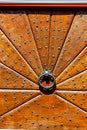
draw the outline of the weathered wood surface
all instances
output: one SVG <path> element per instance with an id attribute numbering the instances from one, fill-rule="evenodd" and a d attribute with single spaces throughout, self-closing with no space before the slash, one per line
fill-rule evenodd
<path id="1" fill-rule="evenodd" d="M 78 12 L 68 11 L 50 10 L 44 11 L 38 10 L 40 11 L 35 10 L 19 11 L 0 11 L 0 129 L 18 129 L 41 130 L 87 130 L 87 12 L 85 11 Z M 42 93 L 39 89 L 38 81 L 38 77 L 44 69 L 48 69 L 52 71 L 56 79 L 56 89 L 53 93 L 48 95 Z"/>

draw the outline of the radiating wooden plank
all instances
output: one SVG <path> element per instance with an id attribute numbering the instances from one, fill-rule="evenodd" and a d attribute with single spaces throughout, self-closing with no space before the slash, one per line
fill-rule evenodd
<path id="1" fill-rule="evenodd" d="M 30 100 L 40 94 L 38 93 L 40 92 L 35 91 L 37 92 L 33 91 L 35 92 L 31 91 L 30 92 L 28 91 L 24 91 L 26 90 L 22 91 L 18 90 L 18 91 L 13 90 L 15 91 L 11 90 L 13 91 L 9 90 L 7 91 L 5 90 L 1 91 L 0 89 L 0 116 L 10 111 L 11 110 L 12 110 L 17 107 L 24 103 L 25 103 L 25 102 Z"/>
<path id="2" fill-rule="evenodd" d="M 77 55 L 79 55 L 80 52 L 86 47 L 87 43 L 87 17 L 86 12 L 82 12 L 82 15 L 80 11 L 80 13 L 77 13 L 74 19 L 73 23 L 71 27 L 68 35 L 66 39 L 63 47 L 58 60 L 54 70 L 54 74 L 57 76 L 72 62 Z"/>
<path id="3" fill-rule="evenodd" d="M 85 70 L 87 70 L 87 46 L 75 59 L 62 73 L 57 77 L 56 82 L 57 84 L 65 80 L 70 78 L 71 77 L 80 73 Z"/>
<path id="4" fill-rule="evenodd" d="M 29 90 L 35 89 L 39 89 L 38 85 L 35 84 L 31 81 L 27 79 L 21 75 L 11 69 L 10 69 L 2 64 L 0 64 L 0 88 L 5 89 L 3 88 L 10 89 L 14 89 L 12 90 L 19 89 L 31 89 Z"/>
<path id="5" fill-rule="evenodd" d="M 72 12 L 67 11 L 69 12 L 55 11 L 53 11 L 51 15 L 51 20 L 50 35 L 50 39 L 49 43 L 50 41 L 49 50 L 49 66 L 48 66 L 50 70 L 54 70 L 52 69 L 54 68 L 59 55 L 64 42 L 70 27 L 74 17 L 74 13 Z"/>
<path id="6" fill-rule="evenodd" d="M 48 53 L 49 41 L 49 34 L 50 36 L 49 32 L 50 34 L 49 28 L 50 30 L 50 12 L 46 11 L 47 12 L 43 11 L 39 12 L 41 11 L 30 11 L 29 10 L 28 15 L 32 29 L 36 43 L 40 57 L 42 64 L 43 68 L 47 68 L 48 66 L 48 55 L 49 51 Z"/>
<path id="7" fill-rule="evenodd" d="M 1 62 L 9 67 L 14 70 L 23 75 L 27 78 L 28 78 L 33 81 L 35 82 L 39 82 L 37 80 L 37 76 L 36 75 L 31 68 L 21 56 L 11 43 L 6 37 L 3 33 L 4 32 L 0 31 L 0 62 Z"/>
<path id="8" fill-rule="evenodd" d="M 87 91 L 82 92 L 84 91 L 79 92 L 81 91 L 58 91 L 55 93 L 62 97 L 68 101 L 69 101 L 79 107 L 86 111 L 87 111 Z"/>
<path id="9" fill-rule="evenodd" d="M 83 72 L 65 81 L 58 84 L 57 85 L 57 89 L 66 90 L 83 90 L 81 91 L 87 90 L 87 70 Z"/>
<path id="10" fill-rule="evenodd" d="M 0 127 L 5 129 L 6 128 L 15 129 L 19 128 L 20 129 L 28 129 L 28 128 L 32 130 L 39 129 L 43 130 L 46 129 L 54 129 L 56 130 L 66 128 L 71 130 L 79 128 L 81 130 L 81 129 L 86 130 L 87 126 L 87 117 L 86 112 L 85 112 L 76 106 L 68 102 L 62 98 L 56 95 L 45 95 L 38 97 L 22 105 L 13 111 L 11 111 L 7 114 L 6 114 L 0 118 Z"/>
<path id="11" fill-rule="evenodd" d="M 34 39 L 31 29 L 28 19 L 27 15 L 26 17 L 26 12 L 22 11 L 1 11 L 0 14 L 0 27 L 4 32 L 10 40 L 18 50 L 23 56 L 33 69 L 37 74 L 38 75 L 42 72 L 42 68 L 40 60 L 38 54 Z"/>

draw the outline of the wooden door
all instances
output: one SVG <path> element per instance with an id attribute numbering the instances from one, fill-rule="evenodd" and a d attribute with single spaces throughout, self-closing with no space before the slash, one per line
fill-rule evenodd
<path id="1" fill-rule="evenodd" d="M 18 129 L 41 130 L 87 130 L 87 11 L 70 11 L 55 9 L 48 9 L 50 10 L 42 9 L 35 10 L 33 7 L 33 9 L 21 10 L 1 10 L 0 13 L 0 128 L 5 129 Z M 39 88 L 42 87 L 42 89 Z"/>

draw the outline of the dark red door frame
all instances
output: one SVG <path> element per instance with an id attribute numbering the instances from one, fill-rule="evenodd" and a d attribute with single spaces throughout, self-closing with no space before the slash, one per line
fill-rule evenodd
<path id="1" fill-rule="evenodd" d="M 58 4 L 60 3 L 56 4 L 58 3 L 55 4 L 54 2 L 54 4 L 50 3 L 41 3 L 43 4 L 39 3 L 0 3 L 0 7 L 9 7 L 7 6 L 13 7 L 17 6 L 18 7 L 87 7 L 87 3 L 67 3 L 69 4 L 63 3 Z"/>

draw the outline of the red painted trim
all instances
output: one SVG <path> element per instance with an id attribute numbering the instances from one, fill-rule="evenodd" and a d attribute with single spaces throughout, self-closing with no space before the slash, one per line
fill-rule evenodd
<path id="1" fill-rule="evenodd" d="M 87 3 L 85 4 L 80 3 L 82 4 L 73 4 L 75 3 L 71 4 L 48 4 L 50 3 L 46 4 L 48 3 L 41 4 L 37 4 L 33 3 L 35 4 L 29 4 L 31 3 L 28 4 L 24 3 L 26 4 L 22 3 L 16 3 L 18 4 L 14 3 L 15 4 L 11 3 L 0 3 L 0 7 L 9 7 L 7 6 L 12 7 L 87 7 Z"/>

